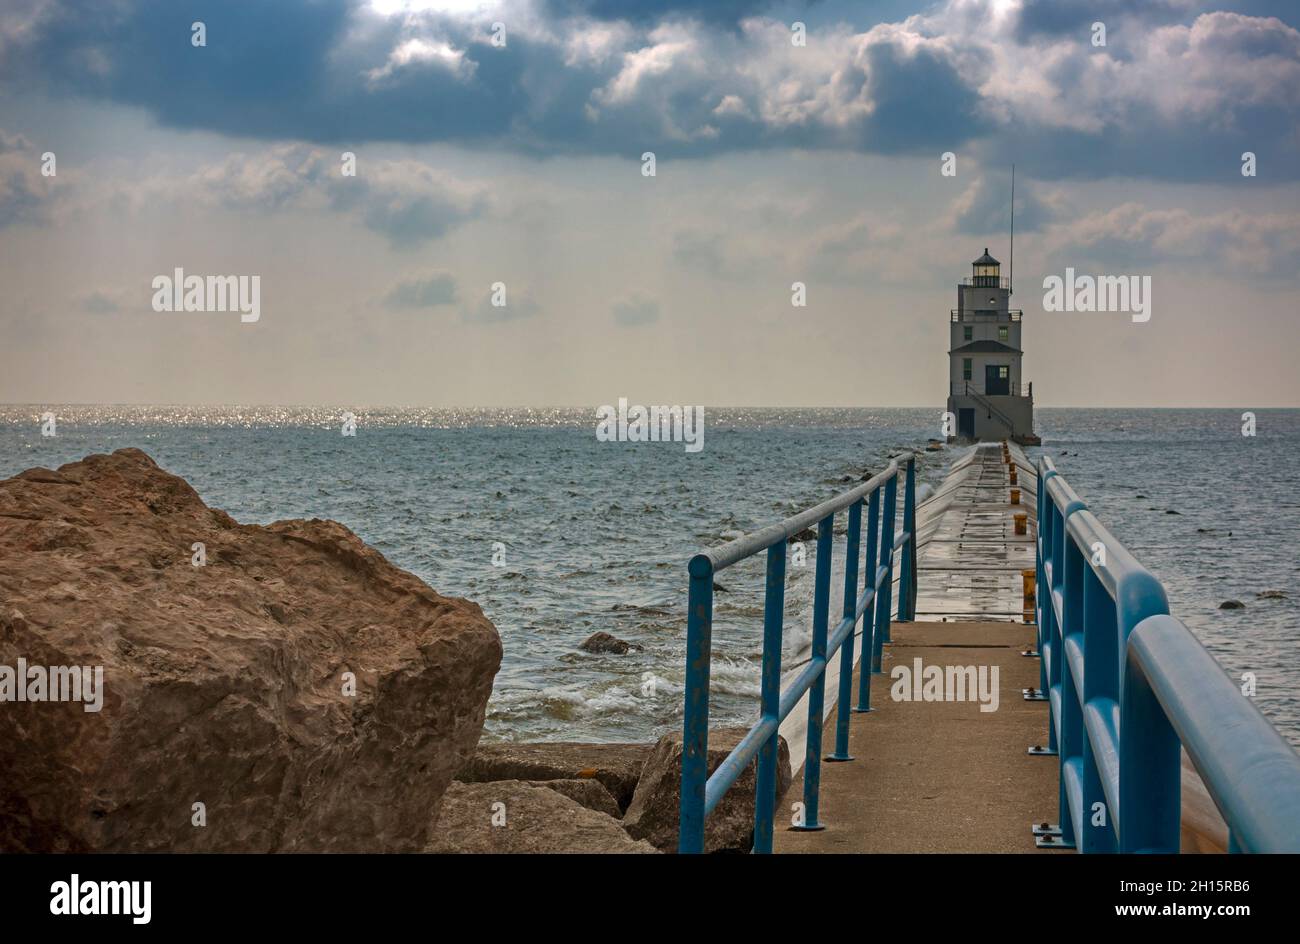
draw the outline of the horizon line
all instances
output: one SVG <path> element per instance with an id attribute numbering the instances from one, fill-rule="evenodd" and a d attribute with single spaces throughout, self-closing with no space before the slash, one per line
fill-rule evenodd
<path id="1" fill-rule="evenodd" d="M 0 409 L 50 407 L 143 407 L 168 408 L 241 408 L 387 410 L 589 410 L 598 409 L 601 404 L 506 404 L 502 405 L 480 404 L 359 404 L 345 402 L 325 403 L 276 403 L 126 401 L 104 402 L 73 402 L 29 401 L 29 402 L 0 402 Z M 700 405 L 707 409 L 826 410 L 873 409 L 942 410 L 941 406 L 926 404 L 919 405 L 877 404 L 866 405 L 830 404 L 705 404 Z M 1035 404 L 1035 409 L 1126 410 L 1234 410 L 1245 408 L 1241 405 L 1210 405 L 1200 404 L 1173 406 L 1131 404 L 1094 406 L 1063 404 Z M 1248 410 L 1300 410 L 1298 403 L 1290 405 L 1249 405 Z M 647 400 L 645 405 L 660 405 Z"/>

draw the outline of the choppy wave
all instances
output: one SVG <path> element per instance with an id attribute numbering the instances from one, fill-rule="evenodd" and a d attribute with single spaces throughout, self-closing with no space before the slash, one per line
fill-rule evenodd
<path id="1" fill-rule="evenodd" d="M 680 723 L 684 652 L 686 563 L 693 554 L 822 501 L 884 466 L 889 456 L 938 434 L 939 410 L 869 409 L 800 410 L 708 409 L 704 452 L 689 455 L 677 444 L 597 443 L 593 409 L 417 409 L 334 407 L 0 406 L 0 476 L 127 446 L 144 448 L 164 467 L 188 479 L 207 502 L 251 523 L 298 517 L 334 518 L 442 592 L 476 600 L 503 634 L 505 658 L 489 708 L 487 737 L 514 739 L 647 740 Z M 1165 584 L 1174 609 L 1236 678 L 1248 670 L 1258 677 L 1257 704 L 1300 744 L 1300 595 L 1296 549 L 1300 542 L 1300 410 L 1257 410 L 1257 437 L 1242 437 L 1239 410 L 1045 410 L 1038 411 L 1045 449 L 1096 513 Z M 763 561 L 755 557 L 717 575 L 712 717 L 717 724 L 750 722 L 756 713 L 762 645 Z M 814 542 L 808 542 L 806 567 L 789 569 L 783 663 L 792 672 L 805 657 L 810 635 Z M 601 630 L 643 647 L 622 657 L 578 652 L 582 640 Z M 943 452 L 922 456 L 921 481 L 938 482 L 948 460 Z M 40 437 L 40 415 L 53 408 L 59 418 L 56 438 Z M 357 416 L 357 437 L 339 436 L 343 412 Z M 838 612 L 842 561 L 836 559 L 832 612 Z M 1242 600 L 1245 610 L 1218 610 L 1224 599 Z"/>

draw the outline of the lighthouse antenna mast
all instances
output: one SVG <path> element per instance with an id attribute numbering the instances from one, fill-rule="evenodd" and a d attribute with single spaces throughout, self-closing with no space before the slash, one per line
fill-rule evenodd
<path id="1" fill-rule="evenodd" d="M 1014 294 L 1014 190 L 1015 166 L 1013 162 L 1011 172 L 1011 195 L 1010 218 L 1010 254 L 1008 287 L 1009 285 L 1009 295 Z"/>

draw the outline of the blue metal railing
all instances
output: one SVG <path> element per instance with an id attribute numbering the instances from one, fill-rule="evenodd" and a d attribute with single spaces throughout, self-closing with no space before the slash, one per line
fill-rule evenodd
<path id="1" fill-rule="evenodd" d="M 1300 758 L 1183 624 L 1169 614 L 1164 589 L 1099 522 L 1046 457 L 1038 466 L 1037 614 L 1041 685 L 1049 700 L 1049 751 L 1060 756 L 1059 840 L 1051 843 L 1085 852 L 1179 852 L 1182 784 L 1180 746 L 1186 750 L 1229 828 L 1229 849 L 1242 852 L 1300 852 Z"/>
<path id="2" fill-rule="evenodd" d="M 914 616 L 916 595 L 915 456 L 906 457 L 902 531 L 896 535 L 898 460 L 892 460 L 886 470 L 846 493 L 776 524 L 699 554 L 690 561 L 679 852 L 700 854 L 705 848 L 705 819 L 757 755 L 754 853 L 771 853 L 778 777 L 778 727 L 807 691 L 809 695 L 804 787 L 804 829 L 821 829 L 818 808 L 827 653 L 840 649 L 840 664 L 835 749 L 829 760 L 848 760 L 849 711 L 870 712 L 870 675 L 880 671 L 882 646 L 889 638 L 895 550 L 900 557 L 898 620 L 910 620 Z M 759 719 L 712 774 L 708 775 L 708 733 L 714 574 L 764 550 L 768 551 Z M 814 525 L 818 528 L 811 661 L 782 692 L 781 667 L 787 539 Z M 828 631 L 834 515 L 848 509 L 843 617 L 832 631 Z M 859 705 L 850 709 L 856 625 L 863 620 L 863 667 L 859 679 Z M 868 505 L 865 587 L 858 592 L 863 501 Z"/>

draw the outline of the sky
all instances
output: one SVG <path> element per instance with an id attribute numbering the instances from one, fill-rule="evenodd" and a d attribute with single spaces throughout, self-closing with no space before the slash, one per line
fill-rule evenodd
<path id="1" fill-rule="evenodd" d="M 1011 163 L 1016 164 L 1014 307 L 1024 309 L 1024 370 L 1040 406 L 1300 406 L 1300 3 L 1259 0 L 956 0 L 866 3 L 639 0 L 222 0 L 4 0 L 0 23 L 0 402 L 492 406 L 636 403 L 779 406 L 939 406 L 947 395 L 949 320 L 958 282 L 986 247 L 1008 267 Z M 1123 312 L 1045 312 L 1043 280 L 1075 273 L 1151 277 L 1151 319 L 1139 323 Z M 154 278 L 185 274 L 259 276 L 261 313 L 155 311 Z M 793 283 L 806 285 L 806 307 L 791 305 Z"/>

